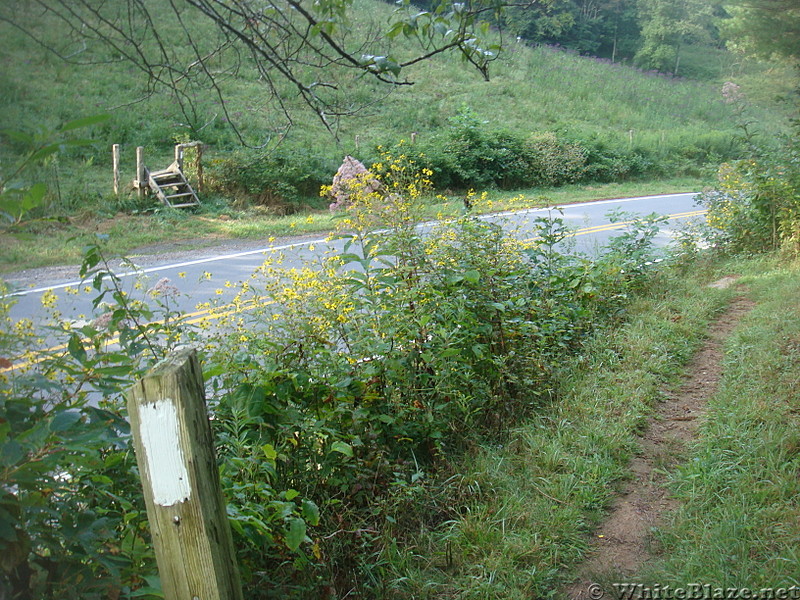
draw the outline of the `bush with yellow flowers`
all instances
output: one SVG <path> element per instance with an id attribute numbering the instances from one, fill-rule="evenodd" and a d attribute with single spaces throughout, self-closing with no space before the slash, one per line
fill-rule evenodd
<path id="1" fill-rule="evenodd" d="M 430 171 L 419 168 L 401 146 L 382 152 L 379 162 L 354 182 L 328 254 L 290 268 L 276 253 L 244 282 L 223 284 L 236 294 L 193 328 L 173 308 L 181 283 L 141 280 L 128 289 L 109 270 L 100 247 L 89 248 L 82 270 L 97 311 L 70 325 L 53 311 L 55 348 L 41 355 L 32 351 L 43 343 L 34 324 L 1 318 L 0 459 L 4 485 L 0 502 L 0 584 L 17 596 L 73 598 L 158 597 L 159 585 L 121 394 L 145 369 L 180 345 L 193 344 L 201 353 L 219 469 L 246 598 L 321 598 L 340 592 L 356 597 L 378 597 L 385 591 L 387 556 L 413 532 L 455 518 L 451 488 L 442 483 L 452 474 L 454 459 L 477 443 L 495 443 L 523 416 L 554 396 L 557 370 L 567 354 L 577 350 L 596 324 L 619 316 L 630 291 L 647 279 L 652 239 L 657 230 L 654 219 L 636 220 L 601 259 L 591 260 L 561 251 L 571 232 L 559 219 L 536 219 L 524 241 L 489 220 L 472 215 L 426 224 L 417 223 L 418 206 L 430 191 Z M 469 193 L 469 204 L 488 202 L 485 194 Z M 57 312 L 57 297 L 47 294 L 42 301 Z M 7 317 L 7 304 L 0 303 L 0 316 Z"/>
<path id="2" fill-rule="evenodd" d="M 598 318 L 616 317 L 632 286 L 642 278 L 657 226 L 647 219 L 622 236 L 601 262 L 570 256 L 560 250 L 570 232 L 560 220 L 541 219 L 532 225 L 535 242 L 522 242 L 493 222 L 469 215 L 422 226 L 414 218 L 430 187 L 429 175 L 400 149 L 383 150 L 380 161 L 352 181 L 338 229 L 328 241 L 337 251 L 301 266 L 286 267 L 279 256 L 271 257 L 249 281 L 237 301 L 252 308 L 231 319 L 229 326 L 237 332 L 208 346 L 205 356 L 208 374 L 215 376 L 214 425 L 226 449 L 219 454 L 240 453 L 235 463 L 224 463 L 223 482 L 238 493 L 231 509 L 249 597 L 311 597 L 335 588 L 366 598 L 381 594 L 383 560 L 390 546 L 434 519 L 447 520 L 450 508 L 439 506 L 437 478 L 448 472 L 450 461 L 473 443 L 501 438 L 510 426 L 554 393 L 556 366 L 586 338 Z M 302 544 L 287 549 L 275 505 L 304 520 Z"/>
<path id="3" fill-rule="evenodd" d="M 800 146 L 798 134 L 800 123 L 795 123 L 796 132 L 774 148 L 761 148 L 751 143 L 751 156 L 746 159 L 722 164 L 718 171 L 718 183 L 715 189 L 702 193 L 699 203 L 708 209 L 706 239 L 713 244 L 734 251 L 759 252 L 783 247 L 795 252 L 800 251 Z"/>

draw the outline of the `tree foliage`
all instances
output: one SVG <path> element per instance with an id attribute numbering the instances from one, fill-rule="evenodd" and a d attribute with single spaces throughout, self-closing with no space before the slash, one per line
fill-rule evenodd
<path id="1" fill-rule="evenodd" d="M 585 54 L 608 57 L 615 61 L 619 56 L 633 56 L 639 35 L 639 29 L 636 20 L 636 0 L 544 0 L 533 5 L 521 7 L 513 7 L 508 10 L 505 19 L 509 31 L 520 38 L 537 43 L 561 45 Z"/>
<path id="2" fill-rule="evenodd" d="M 689 43 L 703 43 L 708 44 L 712 43 L 713 11 L 712 4 L 704 0 L 639 0 L 639 11 L 641 22 L 641 47 L 636 56 L 636 60 L 640 65 L 677 75 L 679 72 L 682 48 Z"/>
<path id="3" fill-rule="evenodd" d="M 731 18 L 724 21 L 723 31 L 733 46 L 766 57 L 774 54 L 800 60 L 800 5 L 794 0 L 730 0 L 726 6 Z"/>

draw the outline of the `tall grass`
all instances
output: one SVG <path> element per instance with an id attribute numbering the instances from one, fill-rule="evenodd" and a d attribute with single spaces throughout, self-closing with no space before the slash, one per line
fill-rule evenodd
<path id="1" fill-rule="evenodd" d="M 682 504 L 662 537 L 665 553 L 662 562 L 644 575 L 644 581 L 683 587 L 692 582 L 707 583 L 713 587 L 760 588 L 787 588 L 800 585 L 800 478 L 800 416 L 798 412 L 798 369 L 800 365 L 800 287 L 797 264 L 781 264 L 772 259 L 760 259 L 744 265 L 744 276 L 739 281 L 758 304 L 745 318 L 726 346 L 724 375 L 718 393 L 709 403 L 707 415 L 691 457 L 672 475 L 672 488 Z"/>

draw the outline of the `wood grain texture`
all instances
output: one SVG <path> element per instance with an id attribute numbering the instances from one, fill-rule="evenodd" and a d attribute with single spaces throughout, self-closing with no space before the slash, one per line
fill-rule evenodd
<path id="1" fill-rule="evenodd" d="M 127 393 L 127 398 L 134 443 L 165 600 L 242 600 L 242 594 L 229 523 L 219 481 L 211 430 L 206 410 L 202 373 L 194 350 L 186 349 L 176 353 L 155 367 Z M 172 496 L 162 493 L 165 485 L 172 490 L 183 490 L 179 495 L 185 497 L 166 507 L 154 499 L 153 476 L 160 478 L 160 502 Z M 172 406 L 164 412 L 164 404 L 173 404 L 178 426 L 156 423 L 151 414 L 172 414 Z M 183 473 L 188 474 L 189 482 L 174 482 L 174 489 L 163 478 L 178 477 Z M 185 460 L 183 467 L 166 463 L 175 460 Z M 142 420 L 143 411 L 155 411 Z M 177 448 L 167 451 L 159 450 L 177 444 Z M 177 435 L 177 440 L 156 438 Z M 155 476 L 151 469 L 165 469 Z"/>

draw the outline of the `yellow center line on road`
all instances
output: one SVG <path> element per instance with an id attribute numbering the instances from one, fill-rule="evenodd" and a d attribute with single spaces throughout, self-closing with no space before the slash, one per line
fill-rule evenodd
<path id="1" fill-rule="evenodd" d="M 233 303 L 192 312 L 181 315 L 173 321 L 175 325 L 195 325 L 207 321 L 215 321 L 230 315 L 251 310 L 258 303 L 254 299 L 238 304 Z M 24 369 L 43 362 L 48 356 L 68 349 L 68 342 L 36 351 L 37 356 L 27 361 L 0 369 L 0 374 L 19 369 Z M 119 336 L 114 336 L 105 342 L 106 349 L 119 343 Z M 145 323 L 144 327 L 154 324 L 163 324 L 164 320 Z M 84 344 L 91 342 L 90 338 L 82 337 L 80 341 Z M 259 303 L 262 307 L 275 303 L 273 301 Z"/>
<path id="2" fill-rule="evenodd" d="M 275 305 L 274 301 L 259 303 L 256 299 L 237 304 L 233 303 L 183 314 L 177 319 L 174 324 L 194 325 L 209 321 L 214 321 L 235 314 L 251 310 L 257 306 Z M 0 374 L 19 369 L 27 368 L 43 361 L 50 354 L 67 350 L 68 344 L 64 343 L 42 350 L 36 351 L 39 356 L 28 361 L 0 369 Z M 635 222 L 636 221 L 622 221 L 578 229 L 569 233 L 566 237 L 573 237 L 620 229 Z M 666 220 L 670 220 L 705 215 L 708 210 L 696 210 L 666 215 Z M 110 346 L 117 344 L 119 340 L 118 336 L 109 340 L 105 345 Z M 539 238 L 530 238 L 521 241 L 525 243 L 534 241 Z M 86 337 L 81 340 L 84 344 L 89 341 Z M 164 321 L 158 321 L 146 324 L 160 323 Z"/>
<path id="3" fill-rule="evenodd" d="M 571 237 L 621 229 L 637 221 L 632 220 L 604 224 L 580 229 L 568 233 L 565 237 Z M 666 215 L 665 219 L 670 220 L 705 215 L 708 210 L 696 210 Z M 525 242 L 531 242 L 539 238 L 530 238 L 522 241 Z"/>

